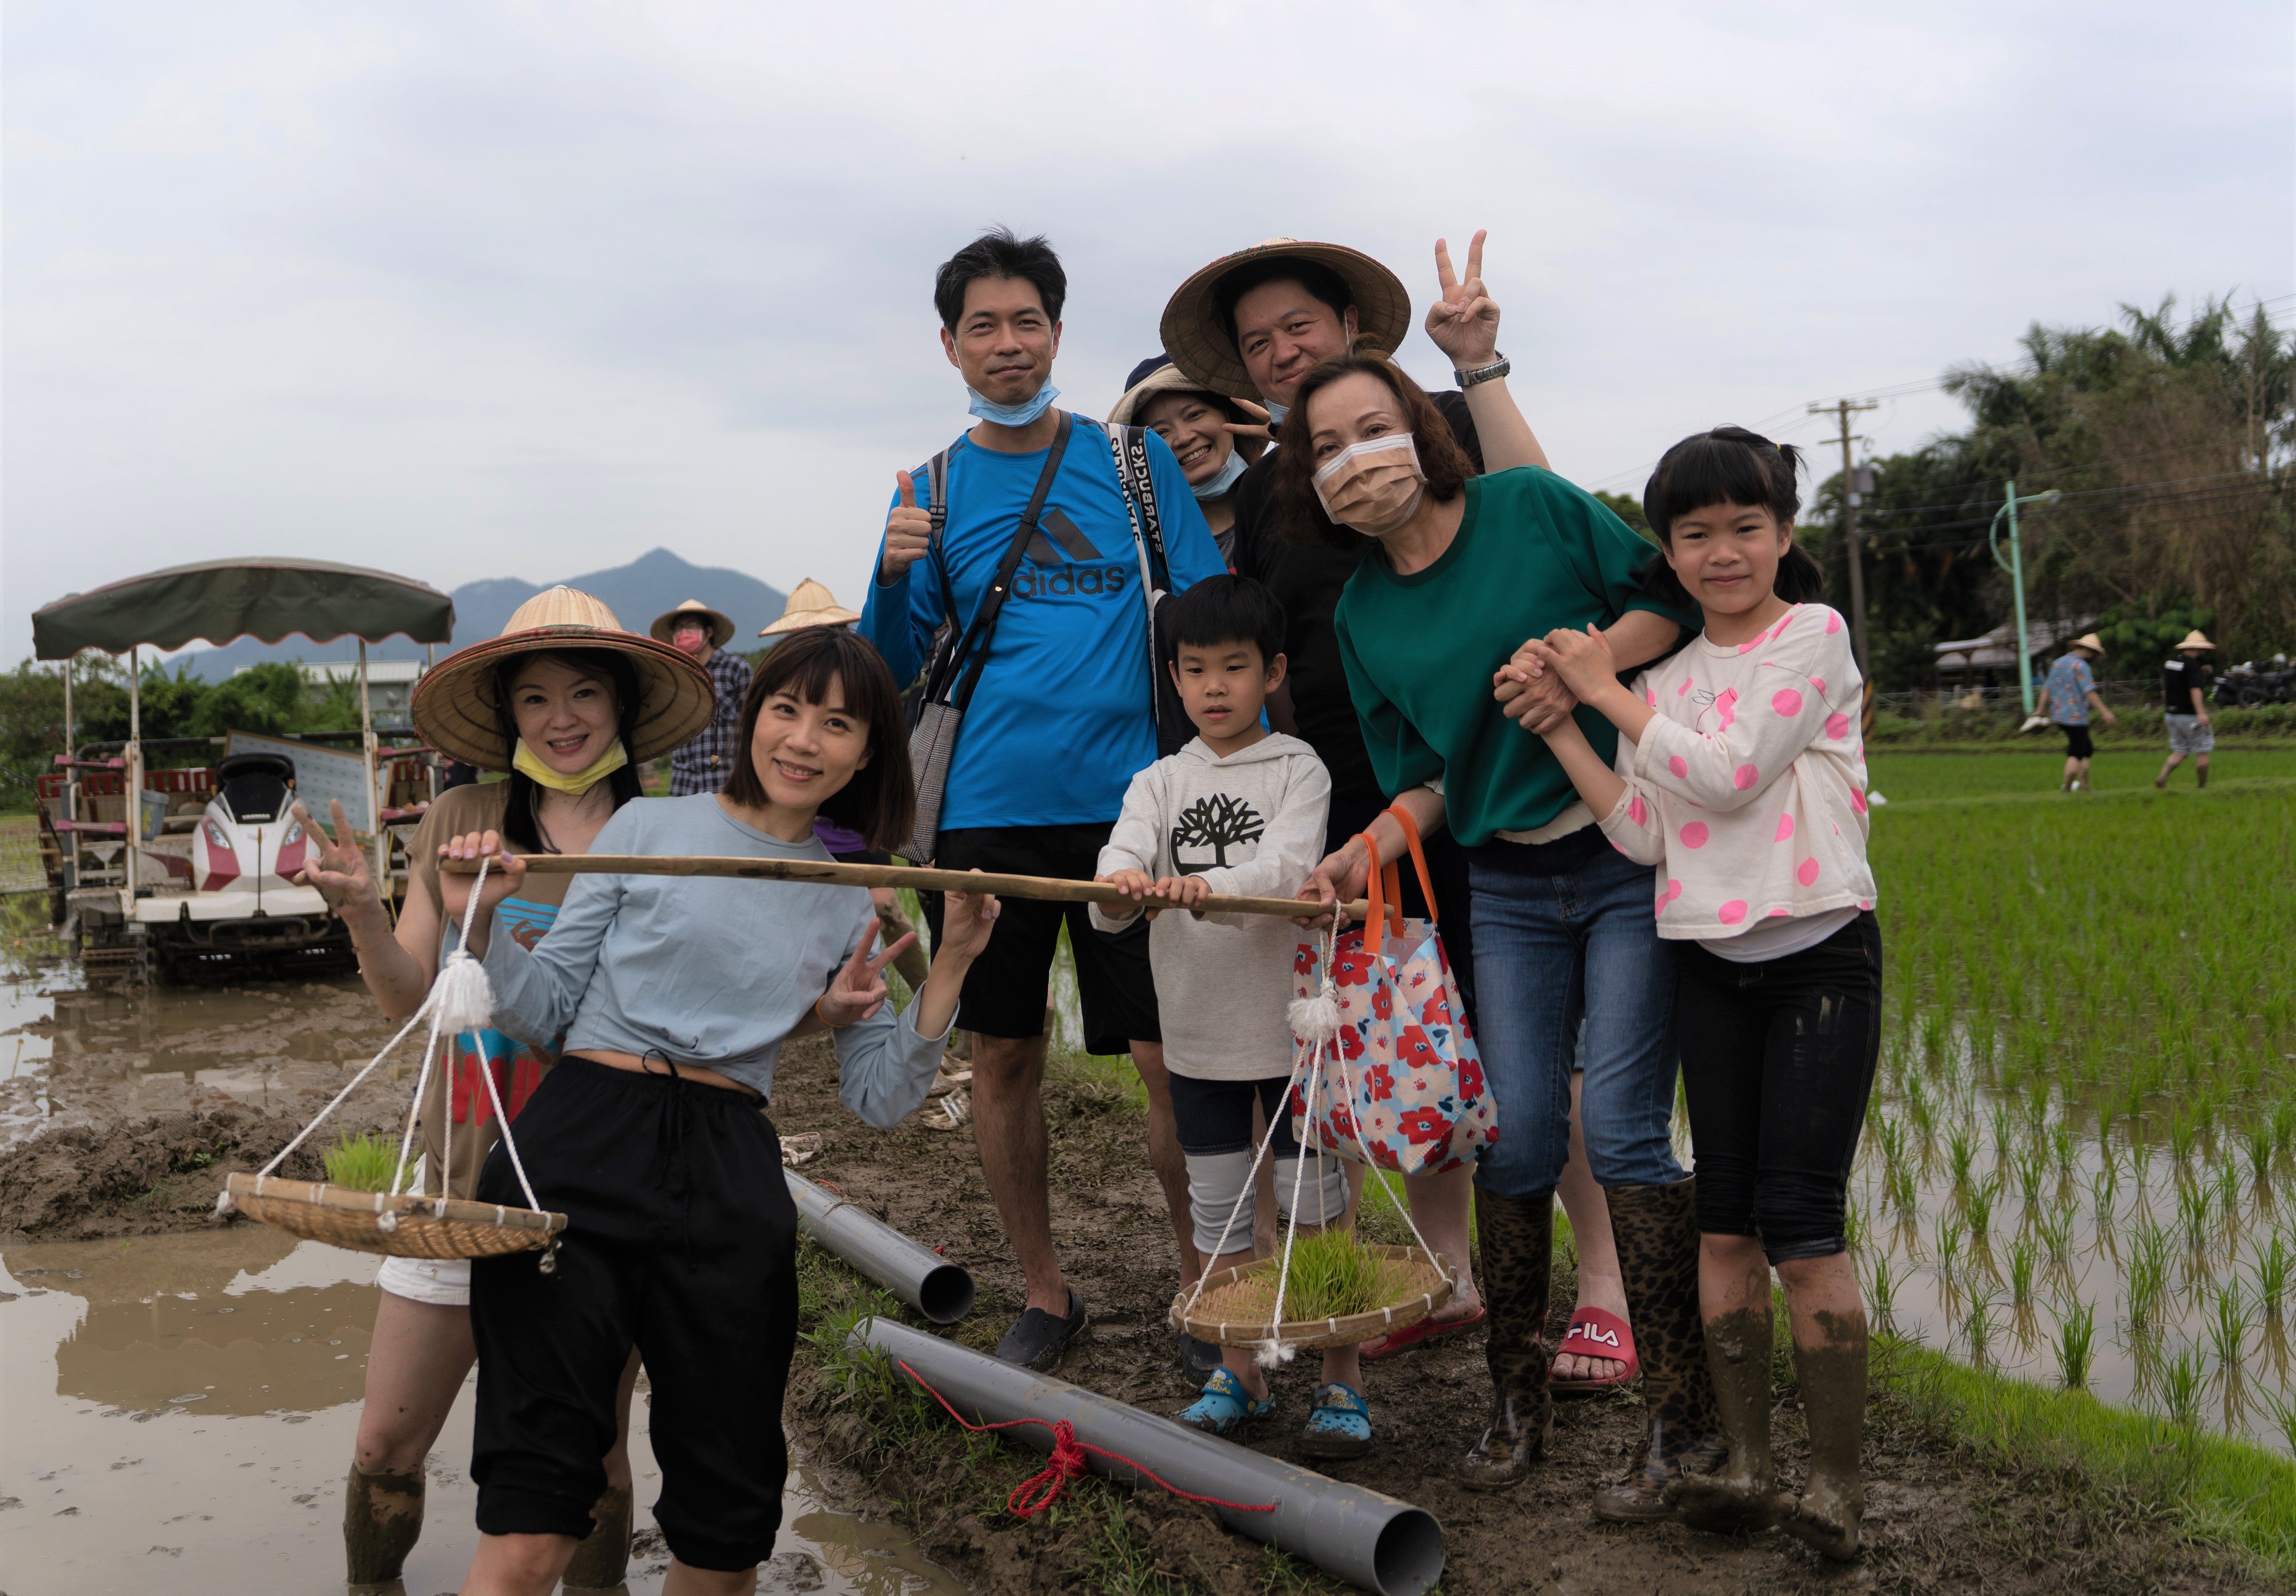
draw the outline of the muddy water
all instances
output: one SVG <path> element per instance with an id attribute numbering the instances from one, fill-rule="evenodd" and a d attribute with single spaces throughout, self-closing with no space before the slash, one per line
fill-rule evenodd
<path id="1" fill-rule="evenodd" d="M 0 1562 L 11 1596 L 168 1591 L 190 1595 L 340 1588 L 341 1482 L 351 1453 L 376 1295 L 375 1258 L 243 1224 L 221 1232 L 94 1242 L 12 1245 L 0 1250 Z M 784 1530 L 760 1590 L 904 1596 L 962 1590 L 889 1526 L 864 1522 L 824 1504 L 800 1467 L 784 1501 Z M 474 1487 L 467 1477 L 472 1406 L 466 1388 L 431 1459 L 427 1529 L 406 1569 L 410 1596 L 453 1591 L 475 1546 Z M 632 1454 L 643 1505 L 659 1490 L 643 1395 L 633 1417 Z M 667 1554 L 633 1557 L 631 1592 L 660 1591 Z"/>

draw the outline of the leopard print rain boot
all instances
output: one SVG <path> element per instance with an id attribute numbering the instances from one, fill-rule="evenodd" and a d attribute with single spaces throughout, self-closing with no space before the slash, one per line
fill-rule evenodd
<path id="1" fill-rule="evenodd" d="M 1824 1341 L 1806 1348 L 1797 1340 L 1794 1351 L 1799 1384 L 1808 1430 L 1811 1469 L 1802 1494 L 1780 1520 L 1781 1526 L 1833 1560 L 1848 1561 L 1857 1557 L 1864 1502 L 1859 1460 L 1867 1395 L 1868 1334 L 1862 1312 L 1855 1314 L 1822 1314 L 1816 1316 Z"/>
<path id="2" fill-rule="evenodd" d="M 1622 1481 L 1598 1490 L 1593 1505 L 1595 1517 L 1618 1523 L 1669 1520 L 1676 1516 L 1663 1497 L 1667 1485 L 1686 1473 L 1704 1473 L 1720 1466 L 1726 1453 L 1703 1342 L 1698 1299 L 1699 1240 L 1694 1215 L 1694 1181 L 1687 1179 L 1670 1185 L 1605 1188 L 1636 1341 L 1647 1417 L 1646 1437 L 1640 1457 Z"/>
<path id="3" fill-rule="evenodd" d="M 631 1489 L 609 1487 L 593 1506 L 594 1528 L 578 1544 L 562 1580 L 566 1592 L 618 1592 L 624 1589 L 632 1535 L 633 1500 Z"/>
<path id="4" fill-rule="evenodd" d="M 1552 1191 L 1531 1198 L 1502 1198 L 1477 1187 L 1475 1196 L 1481 1290 L 1487 1312 L 1487 1363 L 1492 1383 L 1491 1407 L 1485 1434 L 1455 1468 L 1456 1477 L 1467 1488 L 1480 1491 L 1500 1490 L 1519 1484 L 1547 1445 L 1554 1424 L 1546 1334 L 1553 1247 Z"/>
<path id="5" fill-rule="evenodd" d="M 1773 1314 L 1767 1297 L 1755 1306 L 1721 1314 L 1704 1326 L 1707 1359 L 1731 1449 L 1726 1465 L 1712 1476 L 1685 1475 L 1667 1488 L 1665 1497 L 1685 1526 L 1713 1533 L 1759 1531 L 1776 1523 L 1778 1508 L 1771 1446 Z"/>
<path id="6" fill-rule="evenodd" d="M 346 1480 L 344 1528 L 347 1585 L 354 1593 L 398 1592 L 404 1561 L 418 1540 L 423 1519 L 425 1477 L 422 1469 L 408 1473 L 363 1470 L 354 1463 Z"/>

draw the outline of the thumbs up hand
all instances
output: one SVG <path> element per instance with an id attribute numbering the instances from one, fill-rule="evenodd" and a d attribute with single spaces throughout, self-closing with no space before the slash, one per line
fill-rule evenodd
<path id="1" fill-rule="evenodd" d="M 913 564 L 929 552 L 931 527 L 929 511 L 918 507 L 913 477 L 907 471 L 897 472 L 898 502 L 888 516 L 879 575 L 880 583 L 890 584 L 900 579 Z"/>

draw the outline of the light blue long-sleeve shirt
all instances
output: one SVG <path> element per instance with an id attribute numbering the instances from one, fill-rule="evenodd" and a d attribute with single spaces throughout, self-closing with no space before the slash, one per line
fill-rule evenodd
<path id="1" fill-rule="evenodd" d="M 507 934 L 492 934 L 484 964 L 495 988 L 497 1027 L 520 1039 L 544 1043 L 563 1032 L 566 1054 L 597 1049 L 643 1056 L 650 1052 L 720 1072 L 769 1096 L 781 1044 L 805 1018 L 876 918 L 868 893 L 861 888 L 723 878 L 586 874 L 575 878 L 548 936 L 529 949 Z M 935 1074 L 947 1035 L 920 1036 L 910 1011 L 896 1015 L 890 1002 L 871 1017 L 833 1032 L 842 1102 L 870 1125 L 890 1127 L 921 1105 Z M 592 854 L 740 855 L 828 862 L 831 855 L 816 839 L 787 843 L 736 821 L 712 794 L 627 802 L 592 842 Z"/>

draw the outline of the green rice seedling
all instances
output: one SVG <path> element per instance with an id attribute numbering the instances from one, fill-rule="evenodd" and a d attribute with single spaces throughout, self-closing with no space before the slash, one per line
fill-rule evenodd
<path id="1" fill-rule="evenodd" d="M 2077 1303 L 2070 1312 L 2060 1319 L 2056 1348 L 2061 1382 L 2070 1390 L 2087 1389 L 2093 1364 L 2095 1321 L 2095 1307 L 2089 1304 Z"/>
<path id="2" fill-rule="evenodd" d="M 2193 1154 L 2198 1143 L 2199 1133 L 2197 1122 L 2194 1117 L 2180 1110 L 2172 1117 L 2168 1126 L 2170 1156 L 2178 1174 L 2189 1177 Z"/>
<path id="3" fill-rule="evenodd" d="M 2074 1235 L 2073 1215 L 2069 1209 L 2059 1207 L 2052 1210 L 2036 1227 L 2051 1263 L 2062 1270 L 2069 1265 Z"/>
<path id="4" fill-rule="evenodd" d="M 2209 1323 L 2209 1332 L 2220 1365 L 2233 1365 L 2241 1361 L 2251 1321 L 2245 1297 L 2237 1280 L 2219 1289 Z"/>
<path id="5" fill-rule="evenodd" d="M 1889 1254 L 1878 1252 L 1873 1257 L 1868 1272 L 1867 1290 L 1868 1310 L 1876 1329 L 1888 1330 L 1894 1326 L 1894 1292 L 1902 1276 L 1894 1272 Z"/>
<path id="6" fill-rule="evenodd" d="M 2276 1150 L 2285 1150 L 2296 1142 L 2296 1101 L 2284 1101 L 2276 1106 L 2270 1118 L 2271 1139 Z"/>
<path id="7" fill-rule="evenodd" d="M 2030 1305 L 2032 1299 L 2034 1279 L 2038 1260 L 2035 1249 L 2030 1241 L 2021 1238 L 2012 1245 L 2009 1256 L 2009 1273 L 2013 1302 L 2021 1305 Z"/>
<path id="8" fill-rule="evenodd" d="M 2272 1161 L 2275 1150 L 2270 1127 L 2263 1123 L 2251 1124 L 2247 1135 L 2246 1147 L 2251 1181 L 2260 1192 L 2269 1190 Z"/>
<path id="9" fill-rule="evenodd" d="M 2258 1250 L 2254 1259 L 2255 1295 L 2262 1314 L 2267 1322 L 2279 1322 L 2290 1285 L 2292 1259 L 2282 1238 L 2276 1232 L 2272 1237 L 2269 1250 Z"/>
<path id="10" fill-rule="evenodd" d="M 2179 1231 L 2188 1248 L 2196 1253 L 2203 1251 L 2206 1246 L 2208 1209 L 2208 1193 L 2195 1186 L 2179 1185 L 2177 1194 Z"/>
<path id="11" fill-rule="evenodd" d="M 1975 1296 L 1964 1322 L 1964 1338 L 1971 1363 L 1980 1369 L 1987 1366 L 1993 1328 L 1989 1301 L 1982 1296 Z"/>
<path id="12" fill-rule="evenodd" d="M 2148 1220 L 2137 1230 L 2127 1274 L 2128 1312 L 2132 1327 L 2145 1328 L 2157 1324 L 2159 1310 L 2168 1281 L 2170 1244 L 2165 1232 Z"/>
<path id="13" fill-rule="evenodd" d="M 2095 1110 L 2095 1135 L 2106 1158 L 2112 1157 L 2112 1136 L 2117 1116 L 2115 1105 L 2109 1101 L 2099 1101 Z"/>
<path id="14" fill-rule="evenodd" d="M 1940 1222 L 1938 1227 L 1933 1252 L 1939 1278 L 1950 1281 L 1956 1275 L 1964 1239 L 1963 1225 L 1948 1216 Z"/>
<path id="15" fill-rule="evenodd" d="M 2284 1392 L 2264 1392 L 2263 1396 L 2266 1407 L 2285 1444 L 2292 1452 L 2296 1452 L 2296 1402 L 2292 1402 Z"/>
<path id="16" fill-rule="evenodd" d="M 1371 1312 L 1394 1300 L 1402 1288 L 1400 1273 L 1390 1262 L 1361 1247 L 1350 1230 L 1334 1227 L 1300 1235 L 1292 1246 L 1284 1287 L 1283 1320 L 1289 1325 Z M 1264 1289 L 1251 1293 L 1251 1309 L 1264 1313 L 1274 1311 L 1275 1267 L 1264 1269 Z M 1246 1307 L 1244 1293 L 1236 1298 L 1239 1311 Z"/>
<path id="17" fill-rule="evenodd" d="M 1943 1063 L 1948 1038 L 1949 1017 L 1943 1010 L 1933 1007 L 1923 1012 L 1919 1026 L 1919 1043 L 1921 1054 L 1925 1064 L 1934 1070 Z"/>
<path id="18" fill-rule="evenodd" d="M 1991 1215 L 2001 1188 L 2001 1177 L 1997 1174 L 1988 1175 L 1963 1191 L 1963 1214 L 1968 1224 L 1973 1256 L 1990 1257 L 1989 1227 Z"/>
<path id="19" fill-rule="evenodd" d="M 1874 1125 L 1874 1136 L 1887 1166 L 1893 1169 L 1902 1161 L 1905 1150 L 1905 1134 L 1902 1124 L 1884 1116 Z"/>
<path id="20" fill-rule="evenodd" d="M 1956 1125 L 1948 1134 L 1948 1143 L 1953 1188 L 1957 1191 L 1965 1191 L 1969 1185 L 1976 1150 L 1974 1141 L 1964 1125 Z"/>
<path id="21" fill-rule="evenodd" d="M 2174 1424 L 2188 1433 L 2197 1429 L 2202 1396 L 2206 1384 L 2201 1360 L 2192 1349 L 2185 1348 L 2161 1367 L 2159 1381 L 2162 1410 Z"/>
<path id="22" fill-rule="evenodd" d="M 353 1190 L 381 1192 L 392 1189 L 398 1147 L 395 1139 L 372 1134 L 340 1137 L 323 1155 L 327 1183 Z"/>
<path id="23" fill-rule="evenodd" d="M 2020 1153 L 2014 1162 L 2023 1206 L 2028 1212 L 2038 1209 L 2041 1205 L 2042 1187 L 2049 1168 L 2039 1148 L 2033 1148 Z"/>
<path id="24" fill-rule="evenodd" d="M 1862 1205 L 1853 1201 L 1846 1206 L 1844 1218 L 1844 1232 L 1847 1248 L 1854 1256 L 1866 1252 L 1869 1238 L 1867 1218 Z"/>
<path id="25" fill-rule="evenodd" d="M 2051 1150 L 2055 1166 L 2061 1175 L 2070 1175 L 2077 1165 L 2079 1142 L 2069 1118 L 2059 1120 L 2051 1131 Z"/>
<path id="26" fill-rule="evenodd" d="M 1902 1165 L 1890 1170 L 1885 1181 L 1885 1189 L 1888 1199 L 1898 1209 L 1901 1215 L 1912 1215 L 1916 1210 L 1920 1197 L 1910 1169 Z"/>
<path id="27" fill-rule="evenodd" d="M 2119 1170 L 2117 1165 L 2108 1157 L 2092 1175 L 2090 1181 L 2092 1210 L 2100 1227 L 2109 1229 L 2112 1225 L 2116 1206 Z"/>

